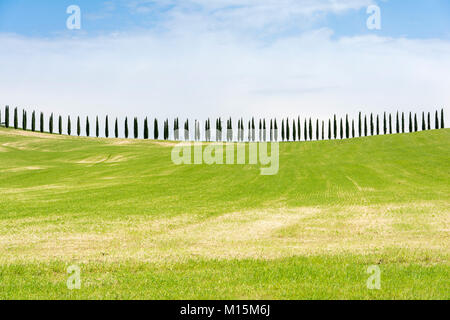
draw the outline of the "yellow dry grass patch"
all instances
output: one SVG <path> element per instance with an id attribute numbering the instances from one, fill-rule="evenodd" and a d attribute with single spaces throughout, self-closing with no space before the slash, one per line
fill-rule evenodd
<path id="1" fill-rule="evenodd" d="M 87 262 L 97 260 L 118 262 L 127 260 L 168 262 L 185 260 L 196 257 L 223 259 L 240 259 L 247 258 L 272 259 L 300 255 L 336 254 L 347 253 L 368 253 L 390 248 L 425 250 L 448 255 L 450 246 L 449 228 L 450 216 L 449 203 L 435 202 L 393 205 L 330 207 L 314 207 L 265 209 L 206 217 L 198 215 L 184 215 L 173 217 L 128 216 L 123 219 L 110 220 L 99 218 L 95 221 L 90 218 L 72 218 L 61 216 L 51 218 L 32 218 L 16 219 L 12 231 L 11 222 L 0 221 L 0 262 L 29 261 L 49 261 L 54 260 Z"/>

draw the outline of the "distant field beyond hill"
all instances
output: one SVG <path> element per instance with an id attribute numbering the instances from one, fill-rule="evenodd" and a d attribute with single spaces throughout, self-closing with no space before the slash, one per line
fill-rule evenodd
<path id="1" fill-rule="evenodd" d="M 258 165 L 174 165 L 171 160 L 172 143 L 154 141 L 68 137 L 0 128 L 0 299 L 72 299 L 87 298 L 110 299 L 384 299 L 449 299 L 450 207 L 450 129 L 332 141 L 280 143 L 279 173 L 273 176 L 261 176 Z M 67 290 L 67 268 L 72 265 L 81 267 L 81 290 Z M 365 284 L 369 276 L 366 271 L 370 265 L 378 265 L 381 271 L 381 290 L 369 290 Z"/>

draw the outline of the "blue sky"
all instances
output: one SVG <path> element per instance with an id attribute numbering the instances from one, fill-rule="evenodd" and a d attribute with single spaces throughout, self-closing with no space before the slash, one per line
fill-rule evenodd
<path id="1" fill-rule="evenodd" d="M 104 1 L 82 0 L 0 0 L 0 104 L 63 114 L 130 116 L 185 117 L 202 119 L 206 117 L 297 116 L 328 118 L 330 114 L 355 115 L 359 112 L 431 111 L 447 106 L 450 100 L 448 87 L 450 64 L 450 0 L 156 0 Z M 381 30 L 367 30 L 367 7 L 376 3 L 381 9 Z M 81 8 L 81 30 L 66 29 L 67 7 L 75 4 Z"/>
<path id="2" fill-rule="evenodd" d="M 65 21 L 68 16 L 65 11 L 68 6 L 74 4 L 78 5 L 82 11 L 83 35 L 91 35 L 106 34 L 114 32 L 125 32 L 156 29 L 169 18 L 169 13 L 187 1 L 130 1 L 116 0 L 106 1 L 84 0 L 39 0 L 0 0 L 0 32 L 14 33 L 22 35 L 40 37 L 52 37 L 68 33 L 65 27 Z M 387 1 L 376 1 L 382 11 L 382 31 L 370 31 L 364 26 L 367 18 L 365 7 L 338 13 L 330 12 L 317 12 L 315 20 L 306 24 L 302 21 L 289 21 L 285 29 L 281 29 L 273 35 L 270 31 L 271 36 L 279 37 L 290 35 L 310 29 L 325 27 L 333 29 L 335 33 L 335 37 L 361 35 L 375 32 L 383 36 L 417 38 L 450 38 L 450 1 L 444 0 L 391 0 Z M 213 13 L 219 10 L 225 11 L 231 8 L 238 8 L 246 5 L 222 5 L 210 8 L 204 7 L 200 4 L 192 5 L 183 9 L 192 13 L 199 12 Z M 243 32 L 253 31 L 261 36 L 268 32 L 264 27 L 254 30 L 249 30 L 241 25 Z"/>

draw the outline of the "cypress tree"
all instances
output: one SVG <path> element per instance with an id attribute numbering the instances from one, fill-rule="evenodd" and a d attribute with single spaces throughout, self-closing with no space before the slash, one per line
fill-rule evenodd
<path id="1" fill-rule="evenodd" d="M 307 120 L 305 117 L 304 126 L 304 135 L 305 141 L 308 141 L 308 131 L 307 124 Z"/>
<path id="2" fill-rule="evenodd" d="M 355 126 L 354 119 L 352 119 L 352 138 L 355 138 Z"/>
<path id="3" fill-rule="evenodd" d="M 413 132 L 413 125 L 412 118 L 412 114 L 410 111 L 409 116 L 409 131 L 410 133 Z"/>
<path id="4" fill-rule="evenodd" d="M 397 110 L 396 117 L 396 132 L 397 134 L 400 133 L 400 126 L 399 117 L 399 113 Z"/>
<path id="5" fill-rule="evenodd" d="M 336 115 L 334 115 L 334 139 L 338 138 L 337 137 L 337 122 Z"/>
<path id="6" fill-rule="evenodd" d="M 392 116 L 393 115 L 389 114 L 389 133 L 392 134 Z"/>
<path id="7" fill-rule="evenodd" d="M 289 141 L 290 139 L 290 131 L 289 124 L 289 120 L 287 117 L 286 122 L 286 141 Z"/>
<path id="8" fill-rule="evenodd" d="M 35 111 L 32 112 L 32 117 L 31 128 L 33 132 L 35 131 L 36 125 L 35 127 L 36 123 L 36 118 Z"/>
<path id="9" fill-rule="evenodd" d="M 414 131 L 417 132 L 418 130 L 418 128 L 417 115 L 415 112 L 414 119 Z"/>
<path id="10" fill-rule="evenodd" d="M 138 137 L 138 121 L 136 116 L 134 119 L 134 127 L 133 125 L 134 129 L 133 127 L 134 131 L 133 129 L 134 133 L 134 138 L 137 139 Z"/>
<path id="11" fill-rule="evenodd" d="M 364 118 L 364 136 L 367 136 L 368 131 L 367 120 L 367 115 L 365 115 Z"/>
<path id="12" fill-rule="evenodd" d="M 86 136 L 89 137 L 90 135 L 90 130 L 89 117 L 86 117 Z"/>
<path id="13" fill-rule="evenodd" d="M 405 133 L 405 123 L 404 112 L 402 112 L 402 133 Z"/>
<path id="14" fill-rule="evenodd" d="M 425 131 L 426 129 L 425 117 L 425 113 L 423 111 L 422 114 L 422 131 Z"/>
<path id="15" fill-rule="evenodd" d="M 441 109 L 441 129 L 445 129 L 444 116 L 444 111 L 445 110 Z"/>
<path id="16" fill-rule="evenodd" d="M 44 115 L 41 111 L 40 116 L 40 131 L 41 133 L 44 132 Z"/>
<path id="17" fill-rule="evenodd" d="M 344 131 L 343 124 L 343 120 L 344 119 L 340 118 L 340 139 L 343 139 L 344 137 Z"/>
<path id="18" fill-rule="evenodd" d="M 372 137 L 374 134 L 374 126 L 373 119 L 373 115 L 371 112 L 370 117 L 370 131 Z"/>
<path id="19" fill-rule="evenodd" d="M 5 109 L 5 127 L 8 128 L 9 128 L 9 106 L 6 106 Z"/>
<path id="20" fill-rule="evenodd" d="M 259 141 L 262 141 L 262 121 L 260 118 L 259 123 Z"/>
<path id="21" fill-rule="evenodd" d="M 125 138 L 128 138 L 129 133 L 128 128 L 128 120 L 126 116 L 124 126 L 124 132 Z"/>
<path id="22" fill-rule="evenodd" d="M 98 116 L 96 116 L 96 136 L 98 139 L 99 135 L 99 130 L 100 132 L 99 123 Z"/>
<path id="23" fill-rule="evenodd" d="M 53 113 L 51 113 L 51 115 L 49 119 L 49 130 L 50 134 L 53 134 L 53 121 L 54 123 L 53 118 Z"/>
<path id="24" fill-rule="evenodd" d="M 436 111 L 435 114 L 435 129 L 439 129 L 439 122 L 438 115 L 438 111 Z"/>
<path id="25" fill-rule="evenodd" d="M 319 134 L 319 121 L 320 120 L 316 119 L 316 139 L 318 142 L 320 137 Z"/>
<path id="26" fill-rule="evenodd" d="M 360 111 L 359 113 L 359 128 L 358 126 L 359 137 L 363 136 L 362 135 L 362 116 Z"/>
<path id="27" fill-rule="evenodd" d="M 431 116 L 430 112 L 428 112 L 427 121 L 428 127 L 427 125 L 428 130 L 431 130 Z"/>
<path id="28" fill-rule="evenodd" d="M 274 120 L 274 140 L 277 141 L 278 141 L 278 128 L 276 118 Z"/>
<path id="29" fill-rule="evenodd" d="M 383 121 L 383 130 L 385 136 L 387 133 L 387 125 L 386 112 L 384 112 Z"/>
<path id="30" fill-rule="evenodd" d="M 252 119 L 252 141 L 255 142 L 256 137 L 255 128 L 255 124 L 253 116 Z"/>
<path id="31" fill-rule="evenodd" d="M 325 140 L 325 123 L 322 119 L 322 140 Z"/>
<path id="32" fill-rule="evenodd" d="M 27 114 L 25 110 L 23 110 L 22 121 L 22 129 L 25 130 L 27 129 Z"/>
<path id="33" fill-rule="evenodd" d="M 58 124 L 58 126 L 59 134 L 62 135 L 62 130 L 63 132 L 62 125 L 62 119 L 61 115 L 59 115 Z"/>
<path id="34" fill-rule="evenodd" d="M 346 116 L 346 138 L 349 139 L 350 137 L 350 128 L 348 114 Z"/>
<path id="35" fill-rule="evenodd" d="M 296 127 L 295 120 L 293 120 L 292 126 L 293 130 L 293 134 L 292 135 L 293 141 L 296 141 L 297 136 L 296 131 Z"/>
<path id="36" fill-rule="evenodd" d="M 312 120 L 313 119 L 309 118 L 309 137 L 311 142 L 313 139 L 313 131 Z"/>
<path id="37" fill-rule="evenodd" d="M 14 122 L 13 122 L 14 124 L 14 129 L 18 129 L 18 113 L 17 106 L 14 110 L 14 120 L 13 118 Z"/>
<path id="38" fill-rule="evenodd" d="M 379 135 L 380 133 L 379 119 L 379 115 L 377 113 L 376 124 L 376 134 Z"/>
<path id="39" fill-rule="evenodd" d="M 266 139 L 266 121 L 267 120 L 263 119 L 263 140 L 265 143 Z M 243 128 L 242 129 L 243 131 Z M 295 132 L 295 129 L 294 130 Z"/>
<path id="40" fill-rule="evenodd" d="M 298 115 L 297 123 L 297 127 L 298 141 L 302 140 L 301 139 L 301 123 L 300 118 Z"/>
<path id="41" fill-rule="evenodd" d="M 328 138 L 330 141 L 332 136 L 331 131 L 331 119 L 329 119 L 328 128 Z"/>
<path id="42" fill-rule="evenodd" d="M 148 139 L 149 138 L 148 125 L 148 121 L 147 116 L 144 120 L 144 139 Z"/>
<path id="43" fill-rule="evenodd" d="M 71 133 L 71 121 L 70 116 L 68 116 L 67 123 L 67 133 L 70 137 Z"/>
<path id="44" fill-rule="evenodd" d="M 81 132 L 81 125 L 80 118 L 78 115 L 77 120 L 77 135 L 80 136 Z"/>
<path id="45" fill-rule="evenodd" d="M 156 118 L 154 120 L 154 139 L 157 140 L 158 140 L 159 134 L 158 122 Z M 186 138 L 186 130 L 188 130 L 187 126 L 186 125 L 187 125 L 187 121 L 186 120 L 185 126 L 185 139 L 188 140 L 188 138 Z"/>
<path id="46" fill-rule="evenodd" d="M 109 138 L 109 119 L 108 115 L 106 115 L 105 120 L 105 137 L 108 138 Z"/>
<path id="47" fill-rule="evenodd" d="M 118 138 L 119 136 L 119 130 L 118 123 L 118 119 L 116 116 L 115 123 L 114 131 L 115 135 L 115 138 Z"/>
<path id="48" fill-rule="evenodd" d="M 281 133 L 282 141 L 286 140 L 285 139 L 285 132 L 284 119 L 282 119 L 282 126 Z"/>

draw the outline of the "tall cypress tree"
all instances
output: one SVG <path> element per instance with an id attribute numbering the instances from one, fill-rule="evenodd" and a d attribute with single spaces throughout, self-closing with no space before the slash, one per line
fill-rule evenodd
<path id="1" fill-rule="evenodd" d="M 325 140 L 325 123 L 322 119 L 322 140 Z"/>
<path id="2" fill-rule="evenodd" d="M 77 135 L 80 136 L 81 132 L 81 125 L 80 118 L 78 115 L 77 120 Z"/>
<path id="3" fill-rule="evenodd" d="M 405 133 L 405 123 L 404 112 L 402 112 L 402 133 Z"/>
<path id="4" fill-rule="evenodd" d="M 332 137 L 331 130 L 331 119 L 329 119 L 328 128 L 328 138 L 330 141 Z"/>
<path id="5" fill-rule="evenodd" d="M 436 111 L 435 114 L 435 129 L 439 129 L 439 122 L 438 115 L 438 111 Z"/>
<path id="6" fill-rule="evenodd" d="M 386 112 L 384 112 L 383 121 L 383 130 L 385 136 L 387 133 L 387 123 Z"/>
<path id="7" fill-rule="evenodd" d="M 40 131 L 41 133 L 44 132 L 44 115 L 41 111 L 40 116 Z"/>
<path id="8" fill-rule="evenodd" d="M 252 118 L 252 141 L 255 142 L 256 136 L 255 122 L 253 116 Z"/>
<path id="9" fill-rule="evenodd" d="M 307 120 L 305 117 L 304 126 L 304 136 L 306 142 L 308 139 L 308 131 L 307 124 Z"/>
<path id="10" fill-rule="evenodd" d="M 298 141 L 301 141 L 301 125 L 300 116 L 298 116 L 297 123 L 297 127 Z"/>
<path id="11" fill-rule="evenodd" d="M 370 131 L 372 137 L 374 134 L 374 126 L 373 119 L 373 115 L 371 112 L 370 117 Z"/>
<path id="12" fill-rule="evenodd" d="M 425 131 L 426 129 L 425 114 L 426 113 L 422 112 L 422 131 Z"/>
<path id="13" fill-rule="evenodd" d="M 90 135 L 90 127 L 89 118 L 87 115 L 86 120 L 86 136 L 89 137 Z"/>
<path id="14" fill-rule="evenodd" d="M 158 122 L 156 118 L 154 120 L 154 139 L 157 140 L 158 140 L 159 134 Z M 186 120 L 185 127 L 185 139 L 187 140 L 188 140 L 188 136 L 187 139 L 186 138 L 186 131 L 188 131 L 187 122 Z"/>
<path id="15" fill-rule="evenodd" d="M 100 132 L 99 123 L 98 116 L 96 116 L 96 136 L 98 139 L 99 135 L 99 130 Z"/>
<path id="16" fill-rule="evenodd" d="M 271 143 L 274 139 L 273 133 L 274 135 L 273 128 L 273 119 L 271 119 L 270 122 L 270 139 Z"/>
<path id="17" fill-rule="evenodd" d="M 281 133 L 282 141 L 286 140 L 285 139 L 285 130 L 284 119 L 282 119 L 282 126 Z"/>
<path id="18" fill-rule="evenodd" d="M 363 136 L 362 135 L 362 115 L 360 111 L 359 113 L 359 124 L 358 129 L 359 137 Z"/>
<path id="19" fill-rule="evenodd" d="M 415 112 L 414 119 L 414 131 L 417 132 L 418 130 L 418 126 L 417 115 Z"/>
<path id="20" fill-rule="evenodd" d="M 348 114 L 346 116 L 346 138 L 349 139 L 350 137 L 350 128 Z"/>
<path id="21" fill-rule="evenodd" d="M 25 110 L 23 110 L 22 121 L 22 129 L 25 130 L 27 129 L 27 114 Z"/>
<path id="22" fill-rule="evenodd" d="M 286 122 L 286 141 L 289 141 L 290 139 L 290 131 L 289 124 L 289 120 L 287 117 Z"/>
<path id="23" fill-rule="evenodd" d="M 364 136 L 367 136 L 368 134 L 367 118 L 367 115 L 365 115 L 364 118 Z"/>
<path id="24" fill-rule="evenodd" d="M 71 133 L 71 120 L 70 116 L 68 116 L 67 123 L 67 133 L 70 137 Z"/>
<path id="25" fill-rule="evenodd" d="M 428 112 L 427 119 L 427 129 L 430 130 L 431 130 L 431 116 L 430 112 Z"/>
<path id="26" fill-rule="evenodd" d="M 309 118 L 309 137 L 311 142 L 313 139 L 313 131 L 312 120 L 313 119 Z"/>
<path id="27" fill-rule="evenodd" d="M 338 138 L 337 137 L 337 122 L 336 115 L 334 115 L 334 139 Z"/>
<path id="28" fill-rule="evenodd" d="M 263 140 L 265 143 L 266 139 L 266 121 L 267 120 L 263 119 Z M 295 129 L 294 127 L 294 131 L 295 133 Z M 294 125 L 295 127 L 295 122 Z M 243 126 L 242 129 L 243 131 Z"/>
<path id="29" fill-rule="evenodd" d="M 144 139 L 148 139 L 149 137 L 148 125 L 148 121 L 147 116 L 144 120 Z"/>
<path id="30" fill-rule="evenodd" d="M 116 116 L 115 123 L 114 131 L 115 135 L 115 138 L 118 138 L 119 136 L 119 128 L 118 123 L 118 119 Z"/>
<path id="31" fill-rule="evenodd" d="M 275 117 L 274 122 L 274 140 L 277 141 L 278 141 L 278 130 L 277 121 Z"/>
<path id="32" fill-rule="evenodd" d="M 18 113 L 17 106 L 14 110 L 14 117 L 13 121 L 14 119 L 13 125 L 14 123 L 14 129 L 18 129 Z"/>
<path id="33" fill-rule="evenodd" d="M 377 113 L 376 122 L 376 134 L 379 135 L 380 133 L 380 125 L 379 120 L 379 116 Z"/>
<path id="34" fill-rule="evenodd" d="M 128 124 L 128 120 L 126 116 L 124 126 L 124 132 L 125 138 L 128 138 L 129 133 Z"/>
<path id="35" fill-rule="evenodd" d="M 138 137 L 138 121 L 136 116 L 134 119 L 134 138 L 137 139 Z"/>
<path id="36" fill-rule="evenodd" d="M 9 106 L 6 106 L 5 109 L 5 127 L 8 128 L 9 128 Z"/>
<path id="37" fill-rule="evenodd" d="M 50 134 L 53 134 L 53 121 L 54 123 L 53 118 L 53 113 L 51 113 L 51 115 L 49 119 L 49 130 Z"/>
<path id="38" fill-rule="evenodd" d="M 292 125 L 293 130 L 292 139 L 294 141 L 296 141 L 296 129 L 295 120 L 293 120 Z"/>
<path id="39" fill-rule="evenodd" d="M 60 135 L 62 135 L 62 130 L 63 132 L 62 125 L 62 119 L 61 115 L 59 115 L 58 124 L 58 130 Z"/>
<path id="40" fill-rule="evenodd" d="M 392 130 L 392 116 L 390 112 L 389 117 L 389 132 L 391 135 L 393 131 Z"/>
<path id="41" fill-rule="evenodd" d="M 355 126 L 354 119 L 352 119 L 352 138 L 355 138 Z"/>
<path id="42" fill-rule="evenodd" d="M 319 138 L 319 121 L 320 120 L 316 119 L 316 139 L 318 142 Z"/>
<path id="43" fill-rule="evenodd" d="M 397 110 L 396 117 L 396 132 L 397 134 L 400 133 L 400 122 L 399 117 L 399 113 Z"/>
<path id="44" fill-rule="evenodd" d="M 343 139 L 344 137 L 344 131 L 343 124 L 343 120 L 344 119 L 340 118 L 340 139 Z"/>
<path id="45" fill-rule="evenodd" d="M 108 138 L 109 138 L 109 119 L 108 115 L 106 115 L 105 120 L 105 137 Z"/>
<path id="46" fill-rule="evenodd" d="M 33 132 L 35 132 L 36 126 L 36 118 L 35 111 L 32 112 L 32 117 L 31 128 Z"/>
<path id="47" fill-rule="evenodd" d="M 444 111 L 442 108 L 441 110 L 441 129 L 445 129 L 444 115 Z"/>
<path id="48" fill-rule="evenodd" d="M 413 125 L 412 114 L 410 111 L 409 116 L 409 131 L 410 133 L 413 132 Z"/>

